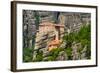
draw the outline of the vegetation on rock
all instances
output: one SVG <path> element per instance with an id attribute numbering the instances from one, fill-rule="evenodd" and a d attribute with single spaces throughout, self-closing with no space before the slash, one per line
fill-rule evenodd
<path id="1" fill-rule="evenodd" d="M 71 60 L 78 60 L 87 59 L 91 59 L 91 28 L 90 19 L 87 19 L 91 17 L 92 16 L 88 13 L 82 13 L 66 12 L 55 12 L 41 11 L 25 10 L 23 10 L 23 62 L 32 62 L 49 61 L 54 61 Z M 48 43 L 46 42 L 50 40 L 51 40 L 55 33 L 53 32 L 49 32 L 44 34 L 46 35 L 42 35 L 39 41 L 36 41 L 37 36 L 36 35 L 38 31 L 39 33 L 39 24 L 43 22 L 45 21 L 47 22 L 51 22 L 55 25 L 63 24 L 64 26 L 64 33 L 58 35 L 64 35 L 62 38 L 61 36 L 62 42 L 57 48 L 55 48 L 51 51 L 45 51 L 46 48 Z M 36 47 L 35 43 L 39 43 L 36 45 L 40 45 L 35 50 L 34 46 Z M 33 58 L 34 54 L 36 58 L 34 60 Z M 43 33 L 40 33 L 37 35 L 41 34 Z M 49 33 L 51 33 L 50 35 L 49 37 Z M 35 51 L 37 53 L 34 53 Z M 67 31 L 70 30 L 69 32 Z M 51 28 L 50 30 L 52 30 Z M 89 17 L 86 17 L 87 16 Z"/>

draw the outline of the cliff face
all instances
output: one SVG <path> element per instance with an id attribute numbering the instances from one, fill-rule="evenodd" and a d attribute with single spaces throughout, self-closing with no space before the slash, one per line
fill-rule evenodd
<path id="1" fill-rule="evenodd" d="M 59 37 L 59 40 L 62 39 L 65 34 L 69 34 L 71 33 L 80 31 L 81 27 L 85 25 L 90 25 L 91 23 L 91 14 L 89 13 L 83 13 L 67 12 L 57 12 L 43 11 L 39 11 L 27 10 L 23 10 L 23 48 L 28 48 L 33 49 L 33 60 L 35 60 L 37 56 L 38 53 L 41 52 L 42 52 L 43 56 L 44 58 L 44 60 L 48 59 L 44 57 L 45 56 L 46 56 L 51 52 L 48 52 L 48 43 L 54 39 L 55 35 L 57 36 L 55 37 Z M 63 60 L 67 59 L 67 55 L 64 51 L 65 50 L 60 51 L 65 53 L 66 54 L 60 54 L 59 52 L 59 56 L 55 59 L 58 60 Z M 73 55 L 72 53 L 73 57 L 73 59 L 77 59 L 79 55 L 77 53 L 77 49 L 75 50 L 72 46 L 73 53 L 72 51 Z M 59 47 L 62 48 L 66 48 L 66 42 L 62 42 L 61 46 L 60 44 Z M 85 54 L 82 54 L 82 58 L 84 55 Z M 75 55 L 76 53 L 76 57 Z M 64 56 L 66 57 L 63 57 Z"/>
<path id="2" fill-rule="evenodd" d="M 91 16 L 89 13 L 72 13 L 68 12 L 70 13 L 60 13 L 59 18 L 59 23 L 66 25 L 65 26 L 65 32 L 68 32 L 69 29 L 70 32 L 74 32 L 79 30 L 81 26 L 85 25 L 83 24 L 88 24 L 86 25 L 91 24 L 90 20 Z"/>

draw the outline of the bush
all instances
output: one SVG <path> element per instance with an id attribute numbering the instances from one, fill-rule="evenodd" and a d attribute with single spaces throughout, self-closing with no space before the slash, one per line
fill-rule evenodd
<path id="1" fill-rule="evenodd" d="M 42 61 L 43 59 L 43 52 L 41 51 L 37 51 L 37 53 L 35 61 Z"/>
<path id="2" fill-rule="evenodd" d="M 29 48 L 23 48 L 23 62 L 32 62 L 33 54 L 33 50 Z"/>
<path id="3" fill-rule="evenodd" d="M 72 60 L 72 48 L 67 48 L 65 49 L 68 59 L 68 60 Z"/>

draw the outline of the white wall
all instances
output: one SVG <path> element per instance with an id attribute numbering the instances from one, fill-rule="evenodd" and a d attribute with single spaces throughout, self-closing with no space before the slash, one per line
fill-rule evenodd
<path id="1" fill-rule="evenodd" d="M 10 68 L 10 7 L 11 9 L 10 5 L 10 1 L 12 0 L 0 0 L 0 73 L 11 73 Z M 47 73 L 51 73 L 55 72 L 60 73 L 88 73 L 86 72 L 95 73 L 99 73 L 100 71 L 100 64 L 99 67 L 85 68 L 69 69 L 55 70 L 37 71 L 33 72 L 36 73 L 42 73 L 40 72 Z M 60 3 L 74 4 L 78 4 L 91 5 L 98 5 L 100 8 L 100 0 L 29 0 L 32 1 L 49 2 Z M 100 43 L 100 32 L 98 35 L 99 39 L 98 37 L 98 43 Z M 99 57 L 100 55 L 100 47 L 98 44 L 98 49 Z M 100 26 L 98 23 L 98 28 L 99 30 L 97 31 L 100 31 Z M 33 73 L 32 71 L 30 72 L 25 72 L 28 73 Z M 99 65 L 100 63 L 100 57 L 99 58 Z M 97 13 L 100 13 L 100 9 L 99 12 Z M 100 15 L 100 14 L 98 15 L 99 17 Z M 98 21 L 100 18 L 100 16 L 99 18 Z M 100 24 L 100 21 L 99 22 Z"/>

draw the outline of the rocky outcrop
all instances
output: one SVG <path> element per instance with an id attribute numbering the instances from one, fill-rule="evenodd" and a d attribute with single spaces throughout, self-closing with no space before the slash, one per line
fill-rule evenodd
<path id="1" fill-rule="evenodd" d="M 39 24 L 39 29 L 38 32 L 36 33 L 35 46 L 34 49 L 41 49 L 43 51 L 44 54 L 46 51 L 50 51 L 50 47 L 51 49 L 53 48 L 57 48 L 58 45 L 59 45 L 60 41 L 59 39 L 61 39 L 62 35 L 60 36 L 60 34 L 62 34 L 64 32 L 64 25 L 60 25 L 60 24 L 54 24 L 54 23 L 50 23 L 50 22 L 44 22 L 44 23 Z M 52 41 L 52 45 L 50 45 Z M 57 42 L 58 44 L 55 43 Z M 54 46 L 53 43 L 54 43 Z M 51 48 L 51 47 L 53 47 Z M 53 41 L 54 41 L 54 42 Z M 58 41 L 59 41 L 59 42 Z M 35 55 L 36 55 L 36 54 Z"/>
<path id="2" fill-rule="evenodd" d="M 72 45 L 72 59 L 75 60 L 79 60 L 80 59 L 80 55 L 78 51 L 78 49 L 81 49 L 81 43 L 77 43 L 73 42 Z"/>
<path id="3" fill-rule="evenodd" d="M 60 24 L 64 24 L 65 26 L 65 32 L 74 32 L 79 31 L 82 26 L 86 24 L 87 25 L 91 23 L 91 18 L 90 20 L 91 15 L 88 13 L 77 13 L 73 12 L 75 13 L 71 12 L 73 13 L 69 12 L 66 13 L 62 12 L 64 13 L 60 13 L 59 18 L 59 22 Z"/>
<path id="4" fill-rule="evenodd" d="M 36 31 L 35 20 L 37 19 L 34 18 L 35 12 L 30 10 L 23 10 L 23 48 L 32 48 L 32 42 L 34 42 L 32 38 Z"/>
<path id="5" fill-rule="evenodd" d="M 43 53 L 43 57 L 47 56 L 49 54 L 48 49 L 48 43 L 50 43 L 50 41 L 54 40 L 55 34 L 59 39 L 60 41 L 64 35 L 64 34 L 68 34 L 72 32 L 78 32 L 83 25 L 87 25 L 91 24 L 91 14 L 89 13 L 84 13 L 68 12 L 59 12 L 43 11 L 39 11 L 27 10 L 23 10 L 23 48 L 28 48 L 33 49 L 33 60 L 35 59 L 37 54 L 38 54 L 37 51 L 42 51 Z M 74 60 L 81 59 L 85 59 L 86 53 L 85 54 L 86 50 L 86 46 L 81 52 L 81 56 L 78 52 L 79 47 L 81 46 L 80 43 L 77 43 L 73 42 L 72 49 L 72 59 Z M 63 51 L 62 50 L 59 54 L 59 56 L 55 59 L 58 60 L 67 60 L 67 54 Z M 63 41 L 59 47 L 60 48 L 66 48 L 67 43 Z M 48 58 L 44 58 L 45 61 Z"/>

